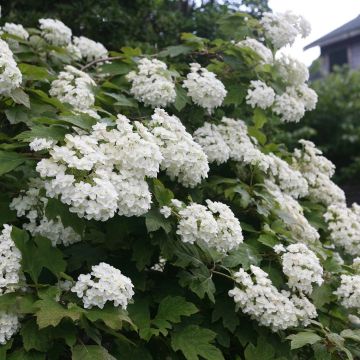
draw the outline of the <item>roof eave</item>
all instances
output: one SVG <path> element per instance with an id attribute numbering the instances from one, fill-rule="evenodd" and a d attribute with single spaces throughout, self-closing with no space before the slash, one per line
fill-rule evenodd
<path id="1" fill-rule="evenodd" d="M 320 39 L 315 41 L 304 47 L 304 50 L 306 50 L 316 46 L 318 46 L 322 47 L 334 44 L 354 37 L 358 35 L 360 35 L 360 29 L 356 29 L 358 30 L 351 31 L 347 33 L 336 36 L 326 40 L 327 39 L 323 40 Z"/>

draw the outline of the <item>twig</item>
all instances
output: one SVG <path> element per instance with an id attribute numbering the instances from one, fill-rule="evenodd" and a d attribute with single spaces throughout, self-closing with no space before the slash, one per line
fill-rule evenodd
<path id="1" fill-rule="evenodd" d="M 85 65 L 81 68 L 81 71 L 83 71 L 92 66 L 98 63 L 103 62 L 114 60 L 119 60 L 124 58 L 124 56 L 113 56 L 115 57 L 110 57 L 98 59 L 94 60 L 89 63 Z"/>
<path id="2" fill-rule="evenodd" d="M 232 281 L 235 281 L 233 280 L 235 279 L 230 276 L 220 272 L 213 270 L 211 270 L 211 272 L 222 276 Z"/>

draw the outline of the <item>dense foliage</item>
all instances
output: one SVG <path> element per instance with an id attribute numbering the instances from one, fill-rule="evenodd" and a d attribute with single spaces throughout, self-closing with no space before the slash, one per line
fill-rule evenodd
<path id="1" fill-rule="evenodd" d="M 296 137 L 305 136 L 316 143 L 324 152 L 329 159 L 334 162 L 338 169 L 337 174 L 338 180 L 344 183 L 355 183 L 360 171 L 360 160 L 359 156 L 360 148 L 360 130 L 359 126 L 360 96 L 360 72 L 348 69 L 349 68 L 339 68 L 334 72 L 323 78 L 313 82 L 312 86 L 316 91 L 319 97 L 319 101 L 315 111 L 309 112 L 301 123 L 296 126 L 295 134 L 293 141 L 296 141 Z"/>
<path id="2" fill-rule="evenodd" d="M 83 0 L 78 1 L 72 0 L 60 1 L 32 0 L 30 8 L 27 0 L 13 0 L 2 3 L 3 21 L 21 23 L 27 27 L 36 27 L 38 19 L 42 17 L 56 18 L 65 21 L 75 35 L 86 35 L 112 49 L 117 50 L 126 44 L 127 46 L 162 47 L 173 44 L 179 41 L 182 32 L 193 32 L 202 37 L 213 39 L 218 36 L 218 27 L 216 23 L 222 16 L 235 11 L 241 8 L 248 11 L 253 15 L 258 16 L 265 11 L 270 11 L 266 0 L 206 1 L 180 0 Z"/>
<path id="3" fill-rule="evenodd" d="M 300 121 L 306 111 L 315 108 L 317 96 L 307 85 L 308 69 L 296 59 L 275 55 L 278 49 L 309 33 L 309 25 L 303 18 L 292 14 L 265 14 L 260 21 L 246 14 L 236 13 L 222 19 L 219 24 L 222 37 L 212 41 L 189 33 L 182 34 L 182 42 L 153 53 L 144 53 L 138 48 L 123 46 L 119 52 L 110 52 L 101 44 L 84 37 L 73 37 L 70 29 L 58 20 L 40 19 L 38 29 L 26 29 L 14 24 L 5 24 L 0 43 L 0 184 L 1 188 L 0 203 L 0 358 L 8 360 L 48 359 L 205 360 L 353 359 L 359 357 L 360 255 L 360 207 L 356 204 L 347 209 L 344 194 L 332 181 L 334 167 L 311 142 L 301 140 L 293 153 L 274 141 L 280 123 Z"/>

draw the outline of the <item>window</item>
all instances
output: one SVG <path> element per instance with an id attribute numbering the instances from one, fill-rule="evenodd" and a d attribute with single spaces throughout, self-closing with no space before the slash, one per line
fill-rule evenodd
<path id="1" fill-rule="evenodd" d="M 329 56 L 330 66 L 330 70 L 332 70 L 334 66 L 341 66 L 348 63 L 347 48 L 345 47 L 343 48 L 337 49 L 330 52 Z"/>

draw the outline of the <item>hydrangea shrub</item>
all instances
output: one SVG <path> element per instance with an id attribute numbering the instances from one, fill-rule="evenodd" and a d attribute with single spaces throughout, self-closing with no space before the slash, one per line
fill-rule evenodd
<path id="1" fill-rule="evenodd" d="M 301 140 L 295 150 L 273 141 L 279 125 L 284 122 L 297 122 L 316 105 L 317 94 L 308 87 L 308 69 L 297 60 L 278 53 L 280 48 L 309 33 L 309 25 L 303 18 L 289 12 L 284 14 L 267 14 L 259 21 L 239 12 L 220 21 L 223 37 L 214 41 L 183 33 L 182 42 L 150 54 L 125 46 L 118 51 L 108 51 L 103 45 L 83 36 L 73 37 L 70 29 L 58 19 L 39 19 L 39 29 L 25 29 L 19 24 L 5 24 L 2 28 L 0 43 L 0 138 L 0 222 L 0 359 L 147 360 L 177 359 L 194 360 L 357 359 L 360 355 L 360 254 L 359 205 L 347 207 L 344 193 L 331 179 L 336 169 L 310 141 Z"/>

